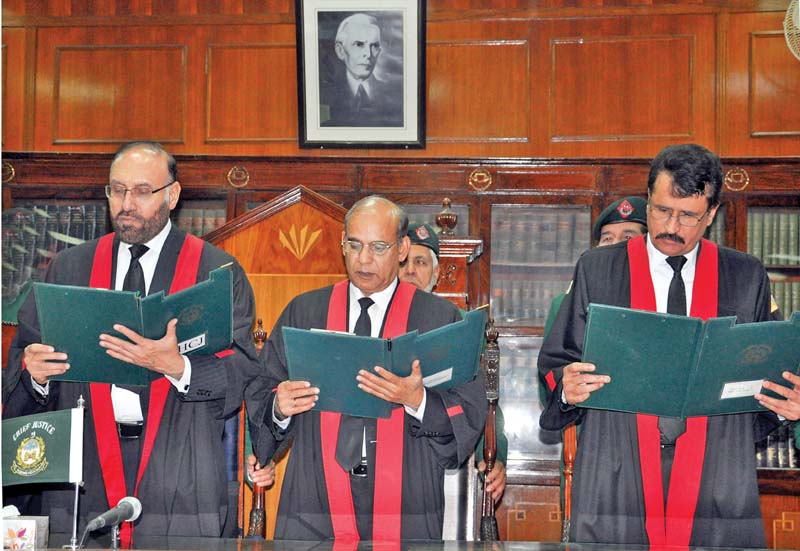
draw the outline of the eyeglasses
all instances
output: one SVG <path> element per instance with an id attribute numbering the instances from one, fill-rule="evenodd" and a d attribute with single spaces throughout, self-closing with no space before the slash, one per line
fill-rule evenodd
<path id="1" fill-rule="evenodd" d="M 133 199 L 137 201 L 146 201 L 154 194 L 168 187 L 174 183 L 173 181 L 165 185 L 156 189 L 151 188 L 149 185 L 138 185 L 131 189 L 119 184 L 111 184 L 105 186 L 105 194 L 109 199 L 117 201 L 123 201 L 126 193 L 130 193 Z"/>
<path id="2" fill-rule="evenodd" d="M 657 222 L 667 222 L 674 216 L 673 209 L 659 206 L 655 206 L 648 203 L 646 208 Z M 710 211 L 710 209 L 699 215 L 688 213 L 681 213 L 676 216 L 679 224 L 686 227 L 697 227 Z"/>
<path id="3" fill-rule="evenodd" d="M 389 243 L 381 241 L 374 241 L 367 244 L 368 249 L 371 254 L 377 256 L 382 256 L 396 243 Z M 355 239 L 346 239 L 342 241 L 342 248 L 345 253 L 359 254 L 364 247 L 364 243 Z"/>

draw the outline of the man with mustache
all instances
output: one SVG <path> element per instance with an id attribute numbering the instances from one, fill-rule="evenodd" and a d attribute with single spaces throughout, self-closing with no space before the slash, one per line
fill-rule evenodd
<path id="1" fill-rule="evenodd" d="M 619 244 L 596 248 L 582 255 L 575 269 L 574 281 L 539 355 L 539 369 L 552 391 L 540 421 L 541 427 L 555 431 L 576 420 L 581 426 L 573 485 L 570 540 L 578 542 L 721 547 L 765 547 L 765 539 L 758 493 L 754 445 L 783 420 L 800 418 L 800 378 L 787 372 L 782 376 L 794 386 L 790 389 L 766 381 L 763 386 L 785 398 L 780 400 L 757 393 L 754 398 L 771 411 L 680 420 L 648 416 L 575 407 L 604 385 L 614 383 L 608 376 L 595 374 L 595 365 L 580 362 L 589 302 L 702 317 L 736 316 L 738 323 L 770 320 L 770 288 L 766 270 L 755 257 L 701 239 L 717 212 L 723 177 L 721 161 L 712 152 L 693 143 L 666 147 L 652 162 L 648 179 L 647 234 Z"/>
<path id="2" fill-rule="evenodd" d="M 170 223 L 169 212 L 177 206 L 181 190 L 175 159 L 157 142 L 138 142 L 122 145 L 113 158 L 106 192 L 114 233 L 63 251 L 52 260 L 45 278 L 46 282 L 139 292 L 143 295 L 160 291 L 175 292 L 206 279 L 212 270 L 230 263 L 233 274 L 234 342 L 230 349 L 214 354 L 180 355 L 173 319 L 166 325 L 163 339 L 149 340 L 122 326 L 113 327 L 127 338 L 100 334 L 98 344 L 111 356 L 164 375 L 147 387 L 121 387 L 114 385 L 50 381 L 51 377 L 65 373 L 70 367 L 66 354 L 42 343 L 33 294 L 19 312 L 19 325 L 3 375 L 3 415 L 8 417 L 75 407 L 80 395 L 86 400 L 83 471 L 85 484 L 80 495 L 79 527 L 115 505 L 123 496 L 136 495 L 144 505 L 141 517 L 134 523 L 136 535 L 231 536 L 236 525 L 236 508 L 230 508 L 222 435 L 225 418 L 233 415 L 242 403 L 245 383 L 257 375 L 259 367 L 251 333 L 254 316 L 254 296 L 245 274 L 233 257 L 199 238 L 185 234 Z M 63 486 L 39 485 L 19 488 L 39 502 L 42 511 L 24 510 L 25 514 L 49 514 L 51 532 L 71 532 L 74 491 Z M 121 534 L 122 544 L 131 542 L 131 527 L 126 522 Z"/>

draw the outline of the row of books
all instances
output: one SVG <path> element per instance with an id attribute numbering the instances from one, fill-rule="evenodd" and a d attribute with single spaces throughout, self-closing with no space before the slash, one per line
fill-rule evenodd
<path id="1" fill-rule="evenodd" d="M 771 288 L 772 294 L 783 316 L 783 319 L 789 319 L 792 312 L 800 309 L 800 282 L 780 281 L 782 282 L 771 282 Z"/>
<path id="2" fill-rule="evenodd" d="M 751 209 L 748 213 L 747 227 L 748 231 L 748 252 L 762 260 L 765 265 L 800 265 L 800 210 L 794 209 L 776 209 Z"/>
<path id="3" fill-rule="evenodd" d="M 498 325 L 543 325 L 547 317 L 551 303 L 554 297 L 566 291 L 569 285 L 569 280 L 500 279 L 495 277 L 490 302 L 491 313 Z M 571 271 L 565 275 L 568 279 L 571 275 Z"/>
<path id="4" fill-rule="evenodd" d="M 226 220 L 226 208 L 205 208 L 179 207 L 173 212 L 172 216 L 174 223 L 182 230 L 197 236 L 202 236 L 225 224 Z"/>
<path id="5" fill-rule="evenodd" d="M 509 211 L 506 216 L 501 216 L 499 212 L 492 219 L 492 263 L 545 264 L 573 264 L 577 259 L 590 245 L 590 217 L 588 212 L 582 212 L 552 209 L 547 211 L 527 212 Z"/>
<path id="6" fill-rule="evenodd" d="M 758 467 L 767 468 L 799 468 L 797 443 L 794 431 L 790 425 L 782 425 L 771 433 L 766 439 L 756 445 L 756 458 Z"/>
<path id="7" fill-rule="evenodd" d="M 41 281 L 50 260 L 55 254 L 66 248 L 100 236 L 110 231 L 106 203 L 99 201 L 95 204 L 36 204 L 4 210 L 2 216 L 2 300 L 12 302 L 18 297 L 29 281 Z"/>

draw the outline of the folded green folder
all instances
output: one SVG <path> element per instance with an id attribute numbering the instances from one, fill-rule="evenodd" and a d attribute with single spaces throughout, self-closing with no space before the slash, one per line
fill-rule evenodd
<path id="1" fill-rule="evenodd" d="M 420 335 L 415 331 L 389 339 L 372 338 L 337 332 L 301 329 L 286 327 L 283 332 L 288 372 L 290 380 L 304 380 L 321 389 L 315 409 L 326 411 L 332 411 L 360 417 L 388 418 L 395 405 L 371 395 L 357 388 L 356 374 L 362 369 L 373 372 L 374 366 L 380 366 L 401 377 L 409 376 L 413 360 L 419 359 L 423 374 L 423 384 L 428 388 L 446 389 L 462 384 L 472 379 L 477 371 L 486 318 L 485 310 L 475 310 L 467 313 L 463 320 L 438 328 Z"/>
<path id="2" fill-rule="evenodd" d="M 777 397 L 774 393 L 761 389 L 765 379 L 790 387 L 780 374 L 784 371 L 800 373 L 800 312 L 794 312 L 790 321 L 735 324 L 736 317 L 713 318 L 704 322 L 700 319 L 590 303 L 583 346 L 583 361 L 596 364 L 596 373 L 611 376 L 611 382 L 593 393 L 580 407 L 652 414 L 669 417 L 685 417 L 739 413 L 765 410 L 752 396 L 760 392 Z"/>
<path id="3" fill-rule="evenodd" d="M 63 375 L 51 377 L 56 380 L 112 383 L 132 385 L 144 385 L 161 376 L 149 370 L 110 357 L 98 343 L 100 333 L 122 336 L 112 328 L 114 324 L 121 324 L 150 339 L 161 339 L 165 334 L 168 320 L 178 318 L 176 330 L 180 353 L 185 354 L 200 353 L 207 354 L 214 353 L 228 347 L 232 341 L 233 320 L 231 271 L 226 266 L 212 271 L 209 279 L 166 297 L 163 291 L 141 298 L 138 293 L 42 283 L 34 283 L 35 298 L 43 343 L 54 346 L 56 350 L 67 353 L 71 368 Z"/>

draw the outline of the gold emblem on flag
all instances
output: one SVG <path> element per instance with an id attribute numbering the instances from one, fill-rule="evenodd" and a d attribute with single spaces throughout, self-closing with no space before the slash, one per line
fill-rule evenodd
<path id="1" fill-rule="evenodd" d="M 35 476 L 46 470 L 49 465 L 45 453 L 45 443 L 43 438 L 34 433 L 23 439 L 17 448 L 16 457 L 11 466 L 11 471 L 15 474 L 26 477 Z"/>

